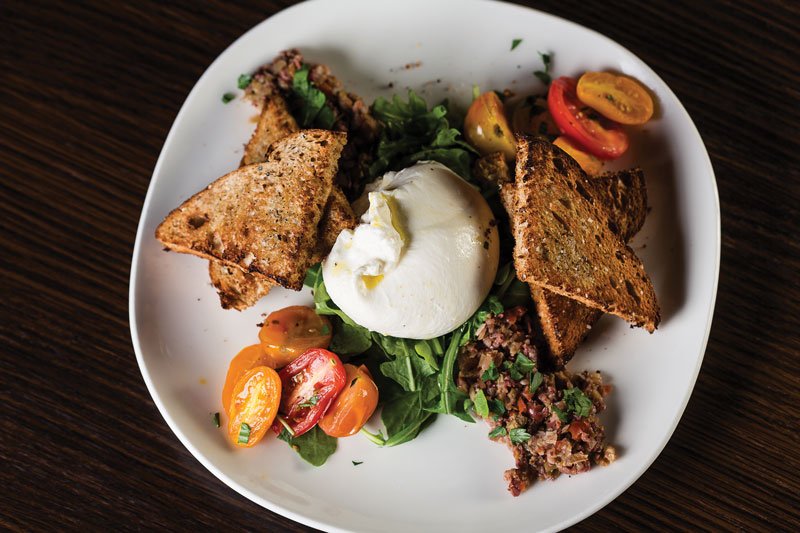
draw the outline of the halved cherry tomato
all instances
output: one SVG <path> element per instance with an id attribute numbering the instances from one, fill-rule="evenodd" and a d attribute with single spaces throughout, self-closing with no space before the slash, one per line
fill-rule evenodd
<path id="1" fill-rule="evenodd" d="M 554 145 L 559 147 L 572 157 L 589 176 L 596 176 L 602 173 L 604 162 L 592 155 L 580 149 L 566 136 L 560 136 L 553 141 Z"/>
<path id="2" fill-rule="evenodd" d="M 262 348 L 266 354 L 272 357 L 275 368 L 280 368 L 288 364 L 310 348 L 327 348 L 330 343 L 332 332 L 331 325 L 327 318 L 320 316 L 311 308 L 304 306 L 290 306 L 274 312 L 267 317 L 259 333 Z"/>
<path id="3" fill-rule="evenodd" d="M 496 152 L 502 152 L 507 160 L 514 160 L 516 153 L 516 141 L 509 127 L 502 103 L 496 93 L 487 91 L 474 100 L 468 110 L 464 124 L 464 132 L 466 140 L 484 156 Z"/>
<path id="4" fill-rule="evenodd" d="M 618 158 L 627 150 L 629 143 L 627 135 L 616 125 L 604 119 L 582 104 L 578 99 L 576 93 L 576 83 L 574 79 L 567 77 L 560 77 L 552 82 L 548 95 L 548 106 L 551 114 L 562 133 L 571 139 L 582 149 L 601 159 L 608 160 Z"/>
<path id="5" fill-rule="evenodd" d="M 222 402 L 224 411 L 227 415 L 229 412 L 232 391 L 239 380 L 247 371 L 257 366 L 266 366 L 274 368 L 274 364 L 271 357 L 264 353 L 260 344 L 255 344 L 244 348 L 231 360 L 222 393 Z"/>
<path id="6" fill-rule="evenodd" d="M 318 426 L 328 435 L 334 437 L 345 437 L 350 436 L 358 432 L 373 414 L 378 402 L 378 389 L 366 367 L 362 365 L 358 368 L 353 365 L 345 364 L 346 374 L 346 385 L 320 421 Z"/>
<path id="7" fill-rule="evenodd" d="M 276 371 L 266 366 L 258 366 L 246 372 L 237 382 L 231 394 L 228 427 L 228 438 L 234 445 L 242 447 L 250 447 L 257 443 L 264 435 L 266 431 L 272 424 L 277 414 L 281 396 L 282 383 Z"/>
<path id="8" fill-rule="evenodd" d="M 586 72 L 578 80 L 576 90 L 577 97 L 582 102 L 610 120 L 627 125 L 640 125 L 645 123 L 652 117 L 654 110 L 654 103 L 646 88 L 637 81 L 629 77 L 605 72 Z"/>
<path id="9" fill-rule="evenodd" d="M 309 349 L 279 372 L 283 388 L 280 407 L 280 411 L 285 417 L 295 436 L 299 436 L 311 429 L 325 413 L 346 384 L 346 370 L 337 355 L 325 349 Z"/>
<path id="10" fill-rule="evenodd" d="M 542 96 L 530 96 L 517 104 L 512 114 L 511 122 L 512 128 L 515 133 L 523 133 L 538 136 L 557 136 L 560 132 L 548 110 L 546 98 Z"/>

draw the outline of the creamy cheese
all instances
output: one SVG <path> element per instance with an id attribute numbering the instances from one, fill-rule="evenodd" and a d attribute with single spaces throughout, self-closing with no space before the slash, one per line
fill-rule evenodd
<path id="1" fill-rule="evenodd" d="M 414 339 L 429 339 L 451 331 L 468 319 L 478 308 L 490 290 L 496 273 L 499 257 L 498 237 L 493 216 L 486 202 L 477 190 L 445 166 L 434 162 L 422 162 L 399 172 L 391 172 L 367 187 L 367 193 L 355 204 L 364 212 L 360 224 L 352 231 L 342 231 L 323 266 L 323 276 L 330 298 L 357 323 L 381 334 Z"/>

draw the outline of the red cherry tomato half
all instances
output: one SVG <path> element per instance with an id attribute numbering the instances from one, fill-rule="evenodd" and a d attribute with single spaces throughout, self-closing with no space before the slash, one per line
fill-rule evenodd
<path id="1" fill-rule="evenodd" d="M 336 354 L 325 349 L 315 348 L 306 351 L 279 372 L 282 388 L 280 410 L 296 437 L 311 429 L 325 413 L 344 387 L 346 383 L 346 369 Z"/>
<path id="2" fill-rule="evenodd" d="M 552 116 L 562 133 L 568 137 L 583 150 L 601 159 L 608 160 L 619 158 L 627 149 L 629 144 L 628 136 L 618 125 L 602 117 L 590 108 L 584 105 L 578 100 L 576 92 L 576 81 L 568 77 L 560 77 L 552 82 L 548 95 L 548 106 Z"/>

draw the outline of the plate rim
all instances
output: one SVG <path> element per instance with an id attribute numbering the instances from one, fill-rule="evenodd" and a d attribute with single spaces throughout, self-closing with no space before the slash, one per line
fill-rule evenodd
<path id="1" fill-rule="evenodd" d="M 209 64 L 190 90 L 174 119 L 163 144 L 150 179 L 137 226 L 137 231 L 131 258 L 128 300 L 131 339 L 139 369 L 151 398 L 170 429 L 187 450 L 210 472 L 232 490 L 260 506 L 302 524 L 324 530 L 342 532 L 350 530 L 297 513 L 259 495 L 239 484 L 211 463 L 179 428 L 155 390 L 155 386 L 145 363 L 139 336 L 136 296 L 145 222 L 154 193 L 154 181 L 159 174 L 169 147 L 173 144 L 177 125 L 188 112 L 202 82 L 217 63 L 223 62 L 232 49 L 263 25 L 275 18 L 295 10 L 326 1 L 335 2 L 339 0 L 309 0 L 285 8 L 260 21 L 233 41 Z M 696 125 L 683 104 L 668 84 L 644 61 L 626 47 L 598 31 L 567 19 L 535 8 L 498 0 L 466 0 L 473 4 L 500 4 L 536 13 L 540 17 L 553 19 L 593 35 L 612 44 L 639 61 L 647 72 L 660 82 L 677 104 L 676 109 L 691 127 L 691 134 L 702 149 L 703 163 L 711 179 L 712 197 L 714 208 L 716 249 L 714 255 L 714 276 L 709 305 L 699 355 L 687 386 L 687 391 L 667 432 L 650 457 L 635 468 L 630 476 L 614 490 L 607 493 L 594 504 L 542 531 L 558 531 L 582 521 L 602 509 L 631 487 L 652 465 L 664 450 L 681 420 L 694 391 L 698 375 L 704 359 L 710 335 L 717 298 L 721 260 L 721 214 L 717 182 L 709 154 Z"/>

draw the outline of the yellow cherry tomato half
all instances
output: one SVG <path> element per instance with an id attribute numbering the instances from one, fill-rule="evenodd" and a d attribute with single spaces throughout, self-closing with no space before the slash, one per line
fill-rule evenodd
<path id="1" fill-rule="evenodd" d="M 274 369 L 274 363 L 271 357 L 264 353 L 260 344 L 255 344 L 244 348 L 231 360 L 222 393 L 222 401 L 224 412 L 229 414 L 232 391 L 239 380 L 247 371 L 257 366 L 268 366 Z"/>
<path id="2" fill-rule="evenodd" d="M 284 367 L 310 348 L 327 348 L 331 341 L 332 331 L 331 325 L 328 319 L 319 315 L 311 308 L 304 306 L 290 306 L 274 312 L 267 317 L 259 333 L 259 338 L 263 351 L 272 358 L 274 368 Z"/>
<path id="3" fill-rule="evenodd" d="M 467 113 L 464 124 L 464 133 L 467 140 L 481 155 L 487 155 L 496 152 L 502 152 L 507 160 L 511 161 L 515 158 L 516 150 L 516 141 L 512 133 L 505 115 L 503 104 L 495 92 L 485 92 L 473 101 Z"/>
<path id="4" fill-rule="evenodd" d="M 344 387 L 318 424 L 327 435 L 334 437 L 347 437 L 359 432 L 375 411 L 378 401 L 378 389 L 367 369 L 363 364 L 358 368 L 353 365 L 345 364 L 346 376 L 346 382 Z"/>
<path id="5" fill-rule="evenodd" d="M 602 173 L 604 162 L 593 155 L 584 151 L 579 148 L 566 136 L 560 136 L 553 141 L 554 145 L 560 148 L 573 158 L 577 162 L 587 175 L 592 176 L 596 176 Z"/>
<path id="6" fill-rule="evenodd" d="M 607 118 L 616 122 L 627 125 L 640 125 L 646 123 L 652 116 L 654 112 L 654 103 L 647 89 L 637 81 L 629 77 L 605 72 L 585 72 L 577 82 L 577 96 L 580 101 Z"/>
<path id="7" fill-rule="evenodd" d="M 249 370 L 238 380 L 231 394 L 230 408 L 227 433 L 230 442 L 239 447 L 250 447 L 256 444 L 263 436 L 273 423 L 278 412 L 281 396 L 281 381 L 277 372 L 273 369 L 266 366 L 258 366 Z"/>

